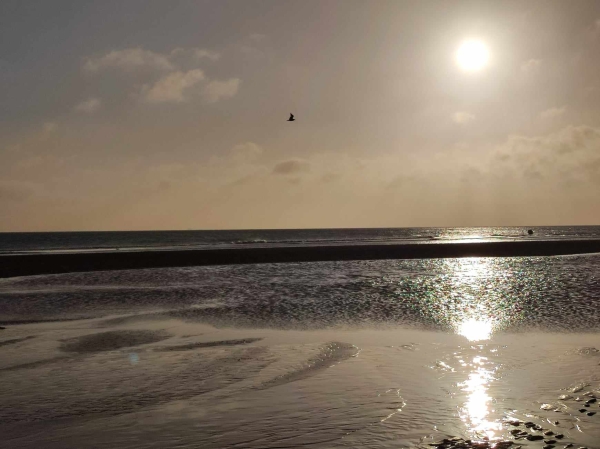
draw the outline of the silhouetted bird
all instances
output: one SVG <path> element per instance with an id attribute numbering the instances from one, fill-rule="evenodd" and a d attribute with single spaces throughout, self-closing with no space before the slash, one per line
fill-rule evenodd
<path id="1" fill-rule="evenodd" d="M 295 121 L 294 115 L 291 113 L 290 112 L 290 116 L 288 120 L 286 121 Z"/>

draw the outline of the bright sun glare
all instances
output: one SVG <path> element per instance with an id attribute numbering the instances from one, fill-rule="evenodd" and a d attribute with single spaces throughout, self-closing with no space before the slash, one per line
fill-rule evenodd
<path id="1" fill-rule="evenodd" d="M 482 41 L 476 40 L 467 40 L 461 44 L 456 53 L 456 61 L 461 69 L 468 71 L 476 71 L 480 70 L 486 66 L 489 60 L 489 51 L 486 45 Z"/>
<path id="2" fill-rule="evenodd" d="M 480 320 L 472 318 L 461 323 L 458 328 L 458 334 L 462 335 L 470 341 L 474 341 L 487 340 L 491 337 L 492 329 L 492 325 L 491 321 Z"/>

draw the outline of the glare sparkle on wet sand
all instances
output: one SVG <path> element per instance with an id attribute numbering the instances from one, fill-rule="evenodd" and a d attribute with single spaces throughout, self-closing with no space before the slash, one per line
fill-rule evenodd
<path id="1" fill-rule="evenodd" d="M 495 432 L 502 430 L 502 424 L 488 419 L 492 399 L 487 393 L 490 382 L 494 380 L 493 372 L 485 368 L 488 361 L 486 357 L 477 356 L 473 358 L 472 365 L 474 368 L 467 380 L 460 384 L 462 388 L 468 395 L 467 400 L 460 414 L 461 418 L 470 429 L 472 431 L 479 435 L 483 434 L 489 438 L 495 438 Z"/>

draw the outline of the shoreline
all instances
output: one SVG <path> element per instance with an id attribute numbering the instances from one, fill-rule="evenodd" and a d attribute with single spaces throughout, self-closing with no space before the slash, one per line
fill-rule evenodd
<path id="1" fill-rule="evenodd" d="M 599 336 L 586 334 L 560 335 L 531 333 L 526 336 L 501 334 L 491 335 L 489 339 L 471 340 L 462 335 L 403 328 L 380 329 L 300 331 L 266 329 L 224 328 L 176 319 L 117 322 L 101 318 L 86 322 L 34 324 L 9 329 L 0 370 L 7 388 L 2 396 L 5 411 L 0 429 L 13 448 L 35 448 L 30 435 L 42 435 L 43 448 L 79 448 L 94 440 L 101 448 L 130 447 L 133 440 L 139 447 L 139 428 L 145 429 L 146 439 L 161 447 L 203 447 L 211 449 L 242 446 L 250 449 L 287 446 L 325 448 L 368 447 L 374 440 L 380 448 L 412 447 L 426 449 L 447 438 L 471 439 L 475 444 L 440 447 L 508 447 L 531 441 L 547 438 L 543 432 L 552 431 L 562 445 L 595 448 L 600 437 L 598 401 L 582 402 L 600 394 L 597 377 Z"/>
<path id="2" fill-rule="evenodd" d="M 75 272 L 104 271 L 139 269 L 220 265 L 309 262 L 364 260 L 452 258 L 477 257 L 521 257 L 587 254 L 600 252 L 600 239 L 587 239 L 585 240 L 549 240 L 423 244 L 423 243 L 302 246 L 252 247 L 213 249 L 123 251 L 103 252 L 69 253 L 8 254 L 0 255 L 0 278 Z"/>

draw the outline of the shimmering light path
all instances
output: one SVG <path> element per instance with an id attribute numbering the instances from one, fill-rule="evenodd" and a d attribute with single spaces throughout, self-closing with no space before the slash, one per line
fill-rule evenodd
<path id="1" fill-rule="evenodd" d="M 478 356 L 473 358 L 471 365 L 473 369 L 466 381 L 458 385 L 468 394 L 468 400 L 462 410 L 461 417 L 467 426 L 468 429 L 478 435 L 482 434 L 490 438 L 497 437 L 496 432 L 502 429 L 502 424 L 499 422 L 495 422 L 488 420 L 489 410 L 491 406 L 492 399 L 488 393 L 489 383 L 494 380 L 492 371 L 486 368 L 488 361 L 485 357 Z"/>
<path id="2" fill-rule="evenodd" d="M 456 326 L 456 332 L 472 342 L 485 342 L 491 338 L 494 326 L 492 314 L 483 298 L 485 289 L 494 277 L 494 264 L 488 259 L 471 258 L 457 261 L 453 271 L 456 275 L 454 282 L 457 291 L 468 291 L 466 300 L 470 303 L 464 315 L 463 321 L 459 321 Z M 458 384 L 460 389 L 467 394 L 467 400 L 459 410 L 459 415 L 474 438 L 480 438 L 484 436 L 493 440 L 499 437 L 499 433 L 502 429 L 502 423 L 489 418 L 490 410 L 493 401 L 488 392 L 490 383 L 494 381 L 494 364 L 486 357 L 479 355 L 473 357 L 471 362 L 466 364 L 471 370 L 468 375 L 468 379 Z"/>
<path id="3" fill-rule="evenodd" d="M 113 272 L 79 273 L 7 279 L 0 282 L 0 323 L 45 320 L 61 320 L 124 313 L 155 313 L 160 309 L 163 316 L 218 325 L 290 329 L 324 329 L 341 326 L 406 325 L 452 331 L 475 341 L 496 333 L 530 329 L 581 331 L 600 330 L 600 290 L 598 283 L 600 256 L 586 256 L 513 258 L 482 258 L 301 263 L 178 268 Z"/>

